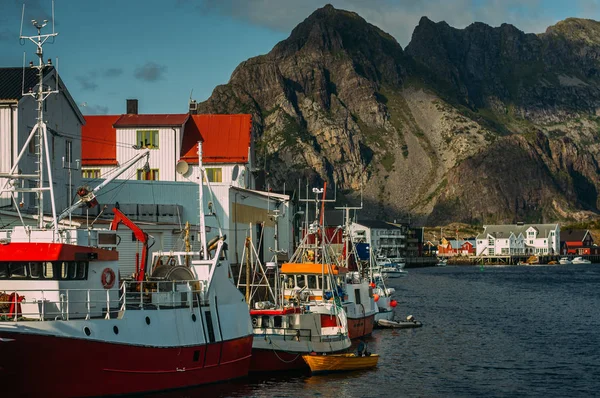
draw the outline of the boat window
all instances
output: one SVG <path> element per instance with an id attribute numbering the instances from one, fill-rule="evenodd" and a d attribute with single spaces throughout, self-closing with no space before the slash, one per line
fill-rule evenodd
<path id="1" fill-rule="evenodd" d="M 12 262 L 14 263 L 9 263 L 9 267 L 10 275 L 11 278 L 26 278 L 27 276 L 27 269 L 26 264 L 28 263 L 20 262 Z"/>
<path id="2" fill-rule="evenodd" d="M 313 289 L 317 289 L 317 276 L 315 275 L 307 275 L 308 284 L 308 288 Z"/>
<path id="3" fill-rule="evenodd" d="M 30 270 L 30 274 L 32 278 L 37 279 L 41 278 L 44 276 L 43 269 L 43 264 L 38 262 L 32 262 L 29 264 Z"/>
<path id="4" fill-rule="evenodd" d="M 88 263 L 83 261 L 79 261 L 81 262 L 78 262 L 77 270 L 76 279 L 81 280 L 87 279 L 86 276 Z"/>
<path id="5" fill-rule="evenodd" d="M 58 262 L 57 264 L 56 262 L 57 270 L 56 274 L 59 278 L 60 279 L 67 279 L 68 275 L 68 263 L 66 262 Z"/>
<path id="6" fill-rule="evenodd" d="M 282 316 L 274 316 L 273 321 L 274 319 L 274 327 L 277 328 L 281 328 L 282 326 Z"/>
<path id="7" fill-rule="evenodd" d="M 71 280 L 86 280 L 88 276 L 88 271 L 89 263 L 86 261 L 73 262 L 65 261 L 63 262 L 0 262 L 0 279 L 39 279 L 54 280 L 58 279 Z"/>
<path id="8" fill-rule="evenodd" d="M 285 277 L 284 275 L 283 279 L 288 289 L 289 287 L 290 289 L 294 287 L 294 280 L 291 276 L 287 278 L 287 282 L 285 282 Z"/>
<path id="9" fill-rule="evenodd" d="M 325 285 L 327 285 L 325 281 L 325 284 L 322 276 L 318 276 L 318 281 L 319 285 L 318 288 L 324 290 L 328 289 L 328 286 Z"/>
<path id="10" fill-rule="evenodd" d="M 360 289 L 355 289 L 355 303 L 358 305 L 362 304 L 361 303 Z"/>
<path id="11" fill-rule="evenodd" d="M 69 262 L 68 265 L 68 279 L 76 279 L 77 273 L 77 269 L 78 265 L 77 262 Z"/>
<path id="12" fill-rule="evenodd" d="M 53 274 L 54 276 L 53 269 L 53 265 L 51 262 L 48 262 L 44 263 L 44 278 L 47 279 L 53 279 Z"/>
<path id="13" fill-rule="evenodd" d="M 295 275 L 296 281 L 296 286 L 300 288 L 302 288 L 306 285 L 305 276 L 303 275 L 297 275 L 296 277 Z"/>

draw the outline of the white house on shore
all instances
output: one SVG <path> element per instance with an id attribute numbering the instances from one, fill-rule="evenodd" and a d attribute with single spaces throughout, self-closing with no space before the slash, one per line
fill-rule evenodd
<path id="1" fill-rule="evenodd" d="M 80 174 L 73 171 L 69 181 L 69 168 L 74 168 L 81 152 L 81 130 L 85 120 L 62 80 L 57 75 L 55 68 L 49 67 L 45 71 L 43 83 L 52 89 L 58 88 L 59 92 L 51 95 L 45 100 L 43 110 L 49 138 L 48 143 L 50 155 L 56 206 L 59 210 L 67 207 L 69 203 L 69 195 L 80 183 Z M 37 106 L 32 96 L 22 94 L 24 92 L 35 91 L 38 84 L 37 70 L 30 68 L 9 67 L 0 69 L 0 174 L 9 173 L 36 122 Z M 39 150 L 37 135 L 28 145 L 18 167 L 20 174 L 37 174 L 37 154 Z M 23 213 L 35 213 L 37 202 L 33 193 L 20 193 L 16 200 Z M 0 209 L 10 210 L 15 208 L 9 193 L 0 195 Z M 22 182 L 28 187 L 34 188 L 38 183 L 33 179 L 26 179 Z M 44 209 L 50 210 L 50 195 L 46 194 L 44 198 Z M 6 183 L 6 179 L 0 178 L 0 190 Z"/>
<path id="2" fill-rule="evenodd" d="M 476 256 L 482 256 L 532 255 L 548 255 L 559 254 L 560 248 L 560 228 L 559 224 L 528 224 L 519 223 L 512 225 L 490 225 L 484 226 L 484 231 L 476 236 Z"/>

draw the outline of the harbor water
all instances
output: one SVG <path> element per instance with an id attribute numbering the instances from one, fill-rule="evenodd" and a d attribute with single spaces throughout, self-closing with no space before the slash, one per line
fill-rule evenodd
<path id="1" fill-rule="evenodd" d="M 597 395 L 600 387 L 600 264 L 593 265 L 450 267 L 412 268 L 407 277 L 388 281 L 390 286 L 396 288 L 397 316 L 403 318 L 410 314 L 425 324 L 422 328 L 398 330 L 376 330 L 368 341 L 368 350 L 381 355 L 378 367 L 373 370 L 317 376 L 311 376 L 307 373 L 284 373 L 256 376 L 228 383 L 153 395 L 167 397 L 244 397 L 378 397 L 382 396 L 455 397 L 525 396 L 532 397 L 568 397 Z"/>

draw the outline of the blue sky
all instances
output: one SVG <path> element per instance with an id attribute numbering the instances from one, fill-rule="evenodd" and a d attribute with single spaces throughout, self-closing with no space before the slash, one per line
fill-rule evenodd
<path id="1" fill-rule="evenodd" d="M 248 58 L 269 52 L 276 43 L 288 37 L 292 29 L 316 9 L 330 2 L 337 8 L 356 11 L 369 22 L 392 34 L 404 48 L 409 42 L 413 30 L 423 14 L 436 22 L 444 20 L 454 27 L 462 28 L 475 21 L 484 22 L 494 26 L 507 22 L 526 32 L 541 33 L 549 26 L 568 17 L 600 19 L 600 0 L 341 0 L 337 1 L 299 0 L 55 0 L 56 30 L 59 34 L 54 43 L 44 46 L 45 58 L 59 58 L 59 70 L 69 90 L 84 114 L 119 114 L 125 112 L 126 98 L 138 98 L 140 113 L 185 113 L 191 92 L 193 98 L 202 101 L 209 97 L 215 86 L 226 83 L 236 66 Z M 18 38 L 23 0 L 0 0 L 0 66 L 22 66 L 24 51 L 28 62 L 34 59 L 35 47 L 31 44 L 20 45 Z M 52 0 L 26 0 L 24 34 L 33 34 L 30 19 L 50 19 Z"/>

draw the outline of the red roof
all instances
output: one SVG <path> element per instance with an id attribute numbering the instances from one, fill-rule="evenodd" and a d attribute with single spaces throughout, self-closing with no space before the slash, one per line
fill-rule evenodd
<path id="1" fill-rule="evenodd" d="M 114 127 L 118 128 L 135 127 L 173 127 L 182 126 L 187 120 L 190 114 L 124 114 L 114 123 Z"/>
<path id="2" fill-rule="evenodd" d="M 247 114 L 223 115 L 204 114 L 200 115 L 192 115 L 185 126 L 180 159 L 193 164 L 198 164 L 197 143 L 200 139 L 203 143 L 203 163 L 247 163 L 250 144 L 251 128 L 251 115 Z"/>
<path id="3" fill-rule="evenodd" d="M 84 116 L 86 123 L 82 127 L 82 165 L 117 165 L 116 152 L 116 130 L 113 125 L 120 115 L 101 115 L 103 116 L 92 115 Z"/>

